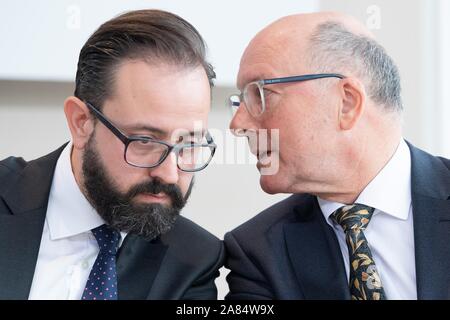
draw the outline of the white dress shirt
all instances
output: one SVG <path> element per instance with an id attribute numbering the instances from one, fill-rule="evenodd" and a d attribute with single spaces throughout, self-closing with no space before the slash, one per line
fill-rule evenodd
<path id="1" fill-rule="evenodd" d="M 355 202 L 375 208 L 372 218 L 364 233 L 370 248 L 386 294 L 388 299 L 417 299 L 414 241 L 413 220 L 411 193 L 411 162 L 410 151 L 404 140 L 402 139 L 394 155 L 379 173 L 366 187 Z M 331 219 L 331 214 L 345 204 L 327 201 L 318 197 L 318 202 L 327 222 L 335 231 L 343 257 L 347 275 L 349 279 L 349 255 L 343 228 Z"/>
<path id="2" fill-rule="evenodd" d="M 48 205 L 37 262 L 30 292 L 29 299 L 61 299 L 80 300 L 91 269 L 99 252 L 97 242 L 91 231 L 105 222 L 87 200 L 79 188 L 72 171 L 71 160 L 72 143 L 69 143 L 64 149 L 57 162 L 50 192 Z M 121 242 L 127 234 L 121 233 Z"/>

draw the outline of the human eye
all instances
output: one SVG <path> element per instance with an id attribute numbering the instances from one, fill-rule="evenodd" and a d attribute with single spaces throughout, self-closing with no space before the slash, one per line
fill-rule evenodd
<path id="1" fill-rule="evenodd" d="M 264 93 L 264 98 L 266 103 L 266 107 L 271 106 L 269 105 L 273 105 L 276 103 L 276 99 L 277 93 L 274 91 L 268 88 L 263 88 Z"/>
<path id="2" fill-rule="evenodd" d="M 178 141 L 178 144 L 186 145 L 190 146 L 189 145 L 201 144 L 204 139 L 205 139 L 205 135 L 203 133 L 199 132 L 195 132 L 195 133 L 187 135 L 181 136 L 180 137 Z"/>
<path id="3" fill-rule="evenodd" d="M 146 140 L 142 139 L 139 139 L 141 140 L 137 140 L 137 144 L 138 143 L 142 145 L 148 145 L 150 143 L 149 140 L 145 139 Z"/>
<path id="4" fill-rule="evenodd" d="M 133 141 L 133 145 L 135 148 L 146 149 L 153 148 L 156 146 L 155 139 L 145 136 L 136 136 L 132 137 Z"/>
<path id="5" fill-rule="evenodd" d="M 264 86 L 263 90 L 265 99 L 266 98 L 267 98 L 271 96 L 274 92 L 275 91 L 273 91 L 268 88 L 265 88 Z"/>
<path id="6" fill-rule="evenodd" d="M 138 142 L 142 144 L 147 144 L 151 142 L 156 140 L 155 137 L 150 136 L 146 135 L 135 134 L 130 136 L 130 139 L 133 139 Z"/>

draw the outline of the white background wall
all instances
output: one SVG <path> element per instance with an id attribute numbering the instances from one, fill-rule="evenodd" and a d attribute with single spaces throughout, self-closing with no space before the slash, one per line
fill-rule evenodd
<path id="1" fill-rule="evenodd" d="M 241 52 L 255 33 L 269 22 L 281 16 L 296 12 L 312 11 L 317 8 L 317 0 L 305 0 L 295 1 L 283 0 L 274 2 L 270 0 L 249 1 L 231 0 L 226 1 L 182 0 L 129 0 L 125 1 L 95 0 L 43 0 L 37 1 L 29 0 L 8 1 L 0 5 L 1 45 L 9 50 L 0 50 L 0 78 L 9 79 L 29 79 L 56 81 L 73 81 L 76 69 L 78 54 L 82 46 L 89 36 L 100 24 L 125 11 L 144 8 L 156 8 L 170 11 L 180 15 L 194 25 L 201 33 L 210 47 L 210 58 L 216 68 L 220 85 L 233 85 Z"/>
<path id="2" fill-rule="evenodd" d="M 402 77 L 405 112 L 405 137 L 425 150 L 450 157 L 450 132 L 445 123 L 450 114 L 449 80 L 450 64 L 446 58 L 450 54 L 449 1 L 385 0 L 369 1 L 365 0 L 277 1 L 200 1 L 94 1 L 50 1 L 21 1 L 0 4 L 0 104 L 0 159 L 10 155 L 19 155 L 30 160 L 53 150 L 69 139 L 62 107 L 65 97 L 73 92 L 73 82 L 78 52 L 84 42 L 100 23 L 125 10 L 148 7 L 167 9 L 179 14 L 195 25 L 208 42 L 211 59 L 217 68 L 218 86 L 214 89 L 213 108 L 210 119 L 210 126 L 226 134 L 230 116 L 224 105 L 225 98 L 232 92 L 240 55 L 246 44 L 255 32 L 278 17 L 291 13 L 311 11 L 315 9 L 338 10 L 352 14 L 368 25 L 398 64 Z M 196 186 L 184 214 L 221 238 L 226 232 L 287 195 L 270 196 L 263 193 L 258 185 L 259 175 L 253 164 L 235 165 L 224 163 L 227 159 L 219 152 L 216 163 L 197 175 Z M 224 278 L 225 271 L 218 281 L 219 297 L 223 297 L 227 290 Z M 245 152 L 245 144 L 238 142 L 237 149 Z M 221 149 L 235 147 L 221 143 Z"/>

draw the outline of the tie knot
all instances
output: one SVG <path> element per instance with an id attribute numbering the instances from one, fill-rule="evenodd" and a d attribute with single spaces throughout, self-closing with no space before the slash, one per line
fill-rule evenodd
<path id="1" fill-rule="evenodd" d="M 105 224 L 91 230 L 96 239 L 101 253 L 112 255 L 116 255 L 118 249 L 119 243 L 121 236 L 119 232 L 111 228 Z"/>
<path id="2" fill-rule="evenodd" d="M 360 204 L 355 204 L 353 205 L 344 206 L 335 211 L 332 215 L 333 218 L 343 229 L 345 233 L 349 230 L 355 230 L 364 231 L 369 223 L 375 209 L 371 207 Z"/>

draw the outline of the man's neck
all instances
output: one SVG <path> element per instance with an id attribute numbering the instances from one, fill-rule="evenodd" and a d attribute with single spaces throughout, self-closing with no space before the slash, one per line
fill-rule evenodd
<path id="1" fill-rule="evenodd" d="M 380 172 L 392 158 L 396 151 L 401 140 L 401 136 L 390 141 L 381 141 L 378 145 L 379 147 L 364 148 L 361 152 L 359 160 L 353 161 L 348 161 L 349 164 L 354 164 L 343 171 L 348 173 L 346 178 L 341 178 L 332 189 L 338 192 L 327 192 L 315 194 L 315 195 L 325 200 L 346 204 L 353 204 L 362 192 L 367 186 Z M 354 166 L 355 162 L 359 165 Z"/>

